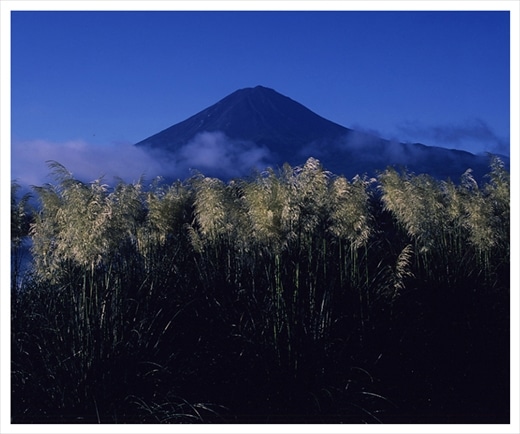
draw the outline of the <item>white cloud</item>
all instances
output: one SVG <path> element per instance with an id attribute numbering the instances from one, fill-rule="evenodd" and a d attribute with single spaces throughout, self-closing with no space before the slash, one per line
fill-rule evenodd
<path id="1" fill-rule="evenodd" d="M 103 177 L 109 184 L 116 177 L 128 182 L 137 181 L 143 174 L 148 181 L 160 176 L 171 179 L 183 179 L 189 176 L 192 168 L 210 176 L 218 176 L 226 178 L 247 175 L 255 167 L 262 169 L 270 163 L 270 151 L 265 147 L 249 142 L 231 140 L 220 132 L 205 132 L 198 135 L 191 141 L 173 153 L 133 146 L 129 144 L 112 144 L 105 146 L 93 145 L 81 140 L 74 140 L 63 142 L 55 142 L 44 140 L 17 141 L 12 143 L 11 158 L 11 178 L 23 185 L 39 185 L 53 181 L 49 176 L 50 172 L 47 161 L 51 160 L 56 161 L 66 167 L 77 179 L 87 182 Z"/>
<path id="2" fill-rule="evenodd" d="M 204 132 L 195 136 L 193 140 L 183 146 L 173 156 L 176 167 L 187 169 L 196 169 L 205 174 L 213 176 L 233 177 L 247 175 L 254 168 L 264 169 L 270 162 L 271 158 L 270 151 L 264 146 L 257 145 L 251 142 L 230 139 L 223 132 Z"/>
<path id="3" fill-rule="evenodd" d="M 11 151 L 11 179 L 17 180 L 20 184 L 33 185 L 40 185 L 51 180 L 49 176 L 49 169 L 46 161 L 53 160 L 63 165 L 78 179 L 85 181 L 91 181 L 103 176 L 109 182 L 115 177 L 119 177 L 128 182 L 136 180 L 143 174 L 149 179 L 153 178 L 163 173 L 165 168 L 161 161 L 154 158 L 142 149 L 126 144 L 99 146 L 89 144 L 82 140 L 73 140 L 65 142 L 55 142 L 44 140 L 14 141 Z"/>
<path id="4" fill-rule="evenodd" d="M 483 151 L 501 153 L 509 156 L 509 139 L 501 137 L 496 133 L 488 123 L 479 118 L 472 118 L 465 121 L 457 123 L 429 125 L 423 125 L 418 122 L 405 122 L 397 127 L 402 133 L 416 141 L 434 141 L 441 146 L 446 146 L 450 148 L 455 148 L 471 150 L 480 149 Z"/>

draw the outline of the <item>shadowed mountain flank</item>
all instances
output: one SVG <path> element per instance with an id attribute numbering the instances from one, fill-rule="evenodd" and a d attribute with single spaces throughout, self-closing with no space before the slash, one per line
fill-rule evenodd
<path id="1" fill-rule="evenodd" d="M 147 149 L 170 164 L 174 170 L 197 169 L 207 174 L 228 177 L 247 174 L 254 169 L 262 170 L 267 166 L 276 167 L 284 164 L 299 165 L 311 156 L 319 159 L 327 170 L 350 177 L 359 174 L 374 174 L 390 165 L 417 173 L 426 173 L 439 178 L 451 178 L 455 181 L 470 167 L 477 179 L 489 170 L 489 157 L 462 151 L 386 140 L 376 136 L 348 128 L 323 118 L 298 102 L 269 88 L 257 86 L 238 90 L 189 118 L 143 140 L 135 145 Z"/>

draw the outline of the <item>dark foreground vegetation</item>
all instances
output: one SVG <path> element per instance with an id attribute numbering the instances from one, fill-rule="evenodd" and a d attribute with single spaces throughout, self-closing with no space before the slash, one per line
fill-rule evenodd
<path id="1" fill-rule="evenodd" d="M 171 185 L 121 182 L 112 189 L 98 181 L 82 184 L 57 163 L 51 163 L 55 183 L 34 189 L 40 204 L 37 211 L 27 211 L 27 197 L 18 200 L 14 184 L 12 207 L 12 423 L 509 423 L 509 176 L 498 160 L 493 160 L 485 183 L 479 186 L 468 170 L 457 184 L 388 169 L 375 179 L 355 178 L 351 182 L 324 171 L 317 160 L 309 159 L 303 167 L 281 169 L 226 183 L 200 175 Z M 26 232 L 32 239 L 33 271 L 21 278 L 17 260 Z"/>

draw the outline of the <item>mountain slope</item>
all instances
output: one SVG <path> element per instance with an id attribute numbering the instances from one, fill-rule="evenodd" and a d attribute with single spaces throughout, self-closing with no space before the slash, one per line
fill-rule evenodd
<path id="1" fill-rule="evenodd" d="M 489 171 L 489 157 L 475 155 L 468 152 L 415 144 L 393 142 L 347 128 L 323 118 L 299 103 L 269 88 L 257 86 L 238 90 L 191 117 L 139 142 L 135 145 L 147 149 L 169 163 L 173 172 L 181 173 L 191 167 L 209 175 L 228 177 L 248 174 L 252 168 L 262 169 L 268 166 L 280 166 L 287 162 L 292 165 L 302 164 L 309 156 L 318 158 L 326 169 L 348 177 L 365 173 L 372 175 L 390 165 L 406 168 L 417 173 L 427 173 L 439 178 L 450 178 L 457 180 L 466 169 L 472 168 L 478 178 Z"/>
<path id="2" fill-rule="evenodd" d="M 231 140 L 243 140 L 268 147 L 277 159 L 288 161 L 294 157 L 294 150 L 306 144 L 317 142 L 324 143 L 339 139 L 348 133 L 348 129 L 325 119 L 314 113 L 299 103 L 268 88 L 257 86 L 258 87 L 238 90 L 211 106 L 189 118 L 162 131 L 136 144 L 136 146 L 143 146 L 175 152 L 188 143 L 198 134 L 205 132 L 221 132 Z"/>

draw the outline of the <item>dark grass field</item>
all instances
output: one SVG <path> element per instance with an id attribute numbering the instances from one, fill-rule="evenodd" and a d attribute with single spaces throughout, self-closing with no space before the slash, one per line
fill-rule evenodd
<path id="1" fill-rule="evenodd" d="M 227 183 L 202 176 L 171 185 L 121 184 L 113 188 L 98 183 L 79 183 L 57 162 L 51 167 L 57 183 L 35 189 L 39 209 L 29 211 L 27 198 L 18 199 L 14 188 L 12 207 L 12 252 L 15 265 L 27 236 L 32 238 L 32 271 L 23 278 L 14 266 L 12 293 L 12 423 L 264 423 L 509 424 L 509 290 L 509 177 L 498 161 L 493 161 L 487 183 L 479 186 L 467 172 L 458 184 L 387 170 L 375 180 L 356 178 L 351 182 L 325 172 L 315 159 L 300 168 L 289 168 Z"/>

